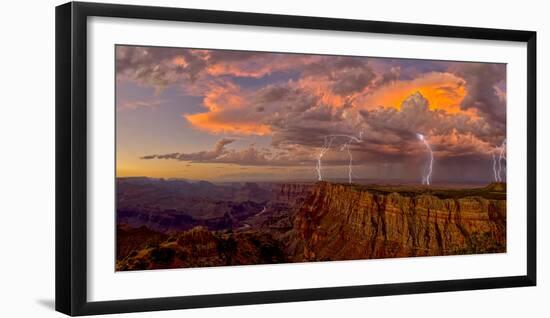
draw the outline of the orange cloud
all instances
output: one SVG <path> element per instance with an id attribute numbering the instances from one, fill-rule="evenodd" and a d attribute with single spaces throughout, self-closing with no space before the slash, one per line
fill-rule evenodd
<path id="1" fill-rule="evenodd" d="M 253 134 L 260 135 L 265 135 L 271 132 L 269 126 L 260 124 L 257 115 L 252 112 L 246 111 L 249 107 L 246 102 L 246 98 L 241 92 L 239 87 L 233 84 L 228 84 L 224 86 L 213 87 L 204 97 L 203 104 L 208 111 L 204 113 L 192 114 L 185 114 L 184 117 L 194 126 L 200 129 L 208 131 L 212 133 L 233 133 L 249 135 Z"/>
<path id="2" fill-rule="evenodd" d="M 357 108 L 374 109 L 380 106 L 394 108 L 400 111 L 403 101 L 416 92 L 420 92 L 427 101 L 431 110 L 444 110 L 449 114 L 464 114 L 473 119 L 479 118 L 475 109 L 463 110 L 459 106 L 467 94 L 465 80 L 451 73 L 444 73 L 432 72 L 412 80 L 404 81 L 395 81 L 380 87 L 374 88 L 367 86 L 353 90 L 348 95 L 334 94 L 334 80 L 326 77 L 306 77 L 296 81 L 289 81 L 287 85 L 294 87 L 305 94 L 310 94 L 316 97 L 318 104 L 333 107 L 341 107 L 345 105 L 352 105 Z M 233 133 L 247 135 L 267 135 L 272 133 L 272 127 L 261 122 L 269 113 L 257 111 L 257 96 L 255 91 L 242 91 L 238 85 L 228 82 L 220 86 L 210 87 L 203 99 L 203 104 L 208 111 L 196 114 L 187 114 L 183 116 L 195 127 L 213 133 Z M 284 113 L 288 110 L 280 103 L 274 106 L 279 108 L 278 113 Z"/>
<path id="3" fill-rule="evenodd" d="M 241 108 L 244 102 L 243 96 L 240 93 L 240 88 L 233 84 L 226 84 L 225 86 L 221 86 L 215 87 L 208 91 L 205 96 L 203 102 L 204 106 L 210 111 L 217 111 L 223 108 Z"/>
<path id="4" fill-rule="evenodd" d="M 466 95 L 465 81 L 461 78 L 451 73 L 441 73 L 433 72 L 409 81 L 396 81 L 379 88 L 371 93 L 358 100 L 358 104 L 366 108 L 372 108 L 380 106 L 389 107 L 400 109 L 402 102 L 409 96 L 418 91 L 428 100 L 430 109 L 441 109 L 451 113 L 465 112 L 460 109 L 460 104 Z"/>
<path id="5" fill-rule="evenodd" d="M 184 115 L 185 118 L 194 126 L 200 129 L 213 133 L 232 133 L 248 135 L 266 135 L 271 133 L 270 127 L 266 125 L 258 124 L 251 122 L 242 121 L 238 122 L 234 121 L 230 122 L 219 112 L 210 112 L 208 113 L 202 113 L 190 115 Z"/>
<path id="6" fill-rule="evenodd" d="M 172 61 L 174 65 L 185 68 L 186 67 L 188 66 L 188 62 L 186 60 L 183 56 L 176 56 Z"/>

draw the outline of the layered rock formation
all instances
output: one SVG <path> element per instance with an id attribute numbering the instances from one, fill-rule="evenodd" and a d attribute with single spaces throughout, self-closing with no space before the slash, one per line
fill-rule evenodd
<path id="1" fill-rule="evenodd" d="M 506 252 L 506 186 L 502 183 L 496 183 L 484 188 L 441 189 L 419 186 L 365 186 L 319 182 L 314 185 L 289 184 L 273 186 L 272 199 L 254 207 L 258 212 L 244 221 L 244 226 L 235 229 L 215 230 L 211 227 L 199 226 L 187 230 L 158 233 L 144 227 L 135 228 L 119 225 L 117 236 L 117 270 L 129 270 L 278 263 L 291 262 L 341 260 L 421 256 Z"/>
<path id="2" fill-rule="evenodd" d="M 293 238 L 294 244 L 290 249 L 294 261 L 314 261 L 440 255 L 500 252 L 506 252 L 506 203 L 501 194 L 492 187 L 476 191 L 441 191 L 433 193 L 426 191 L 400 193 L 396 192 L 367 189 L 355 186 L 318 183 L 311 195 L 301 207 L 294 220 Z"/>
<path id="3" fill-rule="evenodd" d="M 273 200 L 280 203 L 285 203 L 291 205 L 295 205 L 302 202 L 305 198 L 309 196 L 315 185 L 310 184 L 290 183 L 284 183 L 282 184 L 275 184 L 272 189 L 273 196 Z"/>

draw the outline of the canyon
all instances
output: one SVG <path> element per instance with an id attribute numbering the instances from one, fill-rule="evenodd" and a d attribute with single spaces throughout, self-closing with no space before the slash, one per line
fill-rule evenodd
<path id="1" fill-rule="evenodd" d="M 469 188 L 430 187 L 411 185 L 363 185 L 322 182 L 284 184 L 269 183 L 261 184 L 250 183 L 225 185 L 197 184 L 203 191 L 190 191 L 195 185 L 191 183 L 166 183 L 162 181 L 136 183 L 125 180 L 131 184 L 116 187 L 122 201 L 117 208 L 117 252 L 116 271 L 132 270 L 322 261 L 493 253 L 506 253 L 506 184 L 493 183 L 485 187 Z M 185 194 L 178 193 L 180 187 L 186 187 Z"/>

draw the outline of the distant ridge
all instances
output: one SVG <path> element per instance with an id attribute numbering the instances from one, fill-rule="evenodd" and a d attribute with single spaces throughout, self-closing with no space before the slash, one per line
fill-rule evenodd
<path id="1" fill-rule="evenodd" d="M 490 184 L 485 188 L 485 189 L 489 191 L 498 192 L 506 192 L 507 187 L 505 182 L 494 182 Z"/>

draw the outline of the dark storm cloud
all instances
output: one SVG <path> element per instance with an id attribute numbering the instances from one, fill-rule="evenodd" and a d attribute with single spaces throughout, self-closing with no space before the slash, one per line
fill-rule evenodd
<path id="1" fill-rule="evenodd" d="M 304 67 L 302 74 L 303 78 L 313 77 L 316 81 L 324 79 L 328 82 L 329 89 L 335 94 L 341 96 L 347 96 L 354 93 L 360 92 L 366 87 L 372 84 L 376 77 L 376 75 L 368 63 L 369 58 L 331 56 L 321 58 L 318 62 L 310 64 Z"/>
<path id="2" fill-rule="evenodd" d="M 456 67 L 456 74 L 464 78 L 466 82 L 466 86 L 468 93 L 462 102 L 461 107 L 464 109 L 474 108 L 478 110 L 490 120 L 502 126 L 506 125 L 506 100 L 498 95 L 497 87 L 502 86 L 506 79 L 506 64 L 478 63 L 462 63 L 461 67 Z"/>
<path id="3" fill-rule="evenodd" d="M 477 136 L 482 136 L 491 135 L 495 133 L 485 121 L 475 120 L 471 119 L 468 115 L 460 114 L 450 114 L 444 111 L 438 110 L 430 110 L 429 103 L 421 94 L 417 92 L 405 100 L 399 110 L 392 108 L 385 108 L 381 107 L 372 111 L 364 110 L 360 111 L 361 115 L 372 128 L 380 131 L 403 132 L 408 136 L 416 133 L 444 135 L 449 134 L 454 130 L 460 133 L 471 133 Z"/>
<path id="4" fill-rule="evenodd" d="M 193 127 L 213 134 L 228 133 L 243 135 L 269 135 L 272 139 L 272 149 L 259 149 L 253 146 L 243 149 L 229 149 L 233 139 L 221 139 L 212 149 L 193 153 L 182 152 L 145 156 L 141 159 L 165 159 L 195 162 L 237 163 L 247 165 L 288 165 L 314 160 L 327 135 L 338 135 L 333 145 L 336 152 L 353 137 L 362 141 L 350 144 L 356 163 L 397 161 L 425 154 L 424 146 L 415 135 L 422 132 L 431 143 L 438 158 L 456 158 L 460 160 L 487 159 L 505 137 L 506 108 L 505 65 L 493 64 L 307 55 L 209 50 L 173 49 L 133 47 L 117 47 L 117 76 L 159 88 L 180 84 L 188 90 L 198 87 L 197 95 L 203 96 L 204 112 L 183 115 Z M 430 104 L 422 94 L 412 94 L 415 85 L 438 94 L 456 103 L 448 105 Z M 265 79 L 266 75 L 289 71 L 299 75 L 271 82 Z M 236 77 L 245 77 L 255 80 L 264 77 L 259 86 L 237 85 Z M 327 156 L 327 162 L 343 162 L 339 158 Z M 393 100 L 391 94 L 401 96 Z"/>
<path id="5" fill-rule="evenodd" d="M 221 163 L 247 165 L 255 166 L 276 165 L 285 166 L 298 164 L 302 161 L 308 161 L 312 158 L 301 156 L 289 156 L 288 148 L 275 152 L 270 149 L 264 148 L 259 148 L 252 144 L 243 149 L 228 149 L 226 146 L 233 143 L 236 139 L 223 138 L 217 142 L 211 150 L 188 153 L 182 153 L 178 152 L 174 153 L 147 155 L 141 157 L 140 159 L 145 160 L 161 159 L 182 161 L 194 163 Z"/>
<path id="6" fill-rule="evenodd" d="M 424 135 L 428 138 L 435 152 L 440 157 L 459 156 L 476 156 L 486 158 L 492 151 L 495 143 L 504 138 L 501 131 L 490 125 L 483 119 L 473 119 L 466 115 L 460 114 L 451 114 L 437 110 L 430 110 L 427 100 L 420 94 L 416 93 L 407 99 L 399 110 L 391 108 L 380 108 L 369 111 L 361 111 L 361 115 L 365 120 L 365 126 L 364 138 L 371 146 L 375 144 L 379 147 L 370 147 L 369 151 L 376 151 L 372 148 L 379 148 L 383 150 L 377 154 L 390 153 L 400 150 L 404 152 L 415 152 L 422 151 L 423 146 L 419 141 L 416 134 L 419 133 Z"/>
<path id="7" fill-rule="evenodd" d="M 218 141 L 215 145 L 213 149 L 208 151 L 203 151 L 192 153 L 176 153 L 148 155 L 143 156 L 139 159 L 147 160 L 156 159 L 170 159 L 182 161 L 189 161 L 198 162 L 211 161 L 229 152 L 225 148 L 225 146 L 234 142 L 234 139 L 223 138 Z"/>
<path id="8" fill-rule="evenodd" d="M 127 78 L 159 88 L 184 80 L 195 81 L 199 75 L 207 66 L 206 62 L 198 52 L 200 51 L 172 48 L 138 47 L 130 46 L 117 46 L 116 53 L 116 65 L 117 77 L 122 78 Z"/>
<path id="9" fill-rule="evenodd" d="M 288 71 L 308 64 L 311 60 L 315 60 L 314 56 L 294 54 L 295 55 L 238 51 L 151 47 L 127 46 L 117 46 L 116 53 L 116 70 L 118 78 L 132 80 L 161 89 L 169 85 L 185 83 L 202 86 L 195 82 L 199 79 L 217 82 L 217 76 L 229 76 L 258 78 L 279 71 Z M 208 83 L 199 83 L 203 85 L 208 85 Z"/>
<path id="10" fill-rule="evenodd" d="M 398 66 L 391 66 L 388 71 L 384 72 L 376 81 L 376 86 L 379 86 L 378 87 L 393 83 L 401 79 L 401 68 Z"/>

